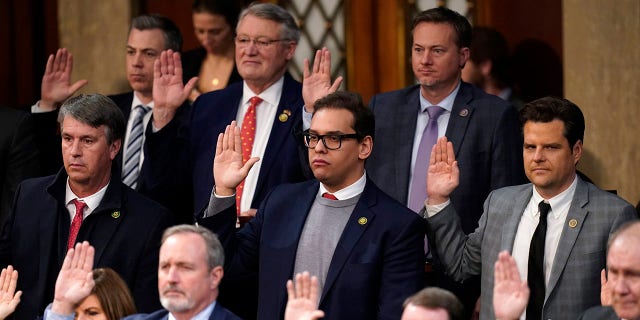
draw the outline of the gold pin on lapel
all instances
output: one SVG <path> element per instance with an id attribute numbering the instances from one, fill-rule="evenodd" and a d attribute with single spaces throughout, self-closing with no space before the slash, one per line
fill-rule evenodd
<path id="1" fill-rule="evenodd" d="M 459 116 L 465 117 L 468 116 L 469 112 L 470 111 L 466 108 L 463 109 L 459 112 Z"/>
<path id="2" fill-rule="evenodd" d="M 365 225 L 368 221 L 366 217 L 361 217 L 358 219 L 358 223 L 361 225 Z"/>
<path id="3" fill-rule="evenodd" d="M 578 222 L 576 219 L 571 219 L 568 224 L 570 228 L 575 228 L 577 226 Z"/>
<path id="4" fill-rule="evenodd" d="M 287 109 L 284 109 L 282 113 L 278 116 L 279 121 L 284 122 L 286 122 L 291 115 L 291 111 Z"/>
<path id="5" fill-rule="evenodd" d="M 111 213 L 111 217 L 115 219 L 118 219 L 119 218 L 121 214 L 120 211 L 115 211 Z"/>

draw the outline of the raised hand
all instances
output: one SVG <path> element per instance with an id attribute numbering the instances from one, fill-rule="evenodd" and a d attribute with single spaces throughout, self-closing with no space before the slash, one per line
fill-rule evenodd
<path id="1" fill-rule="evenodd" d="M 90 295 L 95 284 L 93 278 L 93 272 L 92 272 L 94 256 L 94 248 L 86 241 L 76 244 L 75 248 L 69 249 L 65 258 L 59 274 L 56 281 L 54 299 L 52 306 L 52 311 L 57 314 L 66 315 L 72 314 L 76 306 L 80 304 L 86 297 Z"/>
<path id="2" fill-rule="evenodd" d="M 447 201 L 451 193 L 459 185 L 459 171 L 457 161 L 456 162 L 452 143 L 447 141 L 446 137 L 441 137 L 433 147 L 431 152 L 428 172 L 427 185 L 428 202 L 431 206 L 443 203 Z"/>
<path id="3" fill-rule="evenodd" d="M 197 77 L 190 79 L 186 85 L 183 85 L 182 72 L 182 68 L 180 54 L 171 50 L 162 51 L 160 56 L 154 63 L 153 99 L 154 103 L 153 112 L 153 124 L 156 128 L 161 129 L 172 120 L 177 109 L 185 102 L 197 81 Z"/>
<path id="4" fill-rule="evenodd" d="M 217 140 L 215 157 L 213 165 L 213 172 L 215 184 L 215 191 L 217 195 L 224 196 L 228 196 L 234 194 L 236 188 L 247 176 L 251 167 L 260 159 L 257 157 L 252 157 L 243 165 L 241 140 L 240 135 L 240 128 L 238 128 L 234 120 L 226 128 L 224 133 L 220 133 Z"/>
<path id="5" fill-rule="evenodd" d="M 73 66 L 73 55 L 65 48 L 59 48 L 55 55 L 51 54 L 48 58 L 41 85 L 41 96 L 40 107 L 45 110 L 52 111 L 58 107 L 78 90 L 87 84 L 88 80 L 79 80 L 72 84 L 70 83 Z"/>
<path id="6" fill-rule="evenodd" d="M 612 305 L 612 289 L 609 285 L 607 278 L 606 270 L 602 268 L 601 273 L 601 305 L 605 306 L 609 306 Z"/>
<path id="7" fill-rule="evenodd" d="M 316 52 L 313 64 L 313 69 L 309 70 L 309 59 L 304 59 L 303 76 L 303 98 L 307 112 L 313 112 L 313 105 L 315 101 L 327 95 L 336 91 L 339 87 L 343 80 L 341 76 L 335 79 L 332 85 L 331 80 L 331 53 L 326 47 L 316 51 Z"/>
<path id="8" fill-rule="evenodd" d="M 309 273 L 305 271 L 306 272 L 296 274 L 295 279 L 295 283 L 288 279 L 287 285 L 288 299 L 285 311 L 285 320 L 315 320 L 324 317 L 324 312 L 317 309 L 319 301 L 319 286 L 317 276 L 310 277 Z"/>
<path id="9" fill-rule="evenodd" d="M 526 280 L 522 281 L 514 258 L 507 251 L 501 251 L 495 265 L 494 274 L 493 305 L 496 319 L 506 320 L 515 319 L 519 319 L 522 314 L 526 309 L 530 292 Z"/>
<path id="10" fill-rule="evenodd" d="M 22 294 L 22 291 L 15 292 L 17 284 L 18 275 L 18 271 L 14 270 L 10 264 L 7 268 L 3 268 L 0 275 L 0 319 L 4 319 L 14 312 L 16 307 L 20 301 L 20 298 Z"/>

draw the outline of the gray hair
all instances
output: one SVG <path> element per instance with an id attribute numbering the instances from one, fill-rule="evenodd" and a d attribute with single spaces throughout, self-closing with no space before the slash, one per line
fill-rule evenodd
<path id="1" fill-rule="evenodd" d="M 170 49 L 177 52 L 180 52 L 183 44 L 183 39 L 180 31 L 173 21 L 168 18 L 158 14 L 151 14 L 149 15 L 141 15 L 133 18 L 129 30 L 129 34 L 132 29 L 143 30 L 160 29 L 163 34 L 164 40 L 164 49 L 166 50 Z"/>
<path id="2" fill-rule="evenodd" d="M 290 13 L 283 8 L 277 5 L 269 3 L 262 3 L 254 2 L 241 12 L 238 21 L 238 25 L 241 20 L 248 15 L 251 15 L 259 18 L 274 21 L 282 25 L 281 36 L 282 39 L 290 40 L 296 42 L 298 42 L 300 38 L 300 30 L 293 17 Z"/>
<path id="3" fill-rule="evenodd" d="M 224 250 L 217 236 L 207 228 L 194 225 L 183 224 L 181 225 L 177 225 L 166 229 L 163 234 L 161 242 L 163 244 L 171 236 L 178 234 L 188 234 L 188 233 L 200 235 L 204 241 L 206 246 L 207 256 L 206 258 L 209 268 L 212 269 L 218 266 L 224 266 Z"/>
<path id="4" fill-rule="evenodd" d="M 71 98 L 64 102 L 59 111 L 57 121 L 61 127 L 65 117 L 69 116 L 96 129 L 104 124 L 105 127 L 105 133 L 107 141 L 110 144 L 117 140 L 122 140 L 124 136 L 126 125 L 125 119 L 123 113 L 111 99 L 101 94 L 82 94 L 75 97 Z"/>

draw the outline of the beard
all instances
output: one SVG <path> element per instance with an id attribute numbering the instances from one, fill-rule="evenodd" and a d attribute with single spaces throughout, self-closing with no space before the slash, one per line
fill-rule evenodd
<path id="1" fill-rule="evenodd" d="M 186 293 L 175 286 L 167 285 L 162 291 L 160 295 L 160 300 L 162 307 L 171 312 L 184 312 L 189 310 L 194 307 L 195 303 Z M 178 291 L 183 295 L 178 297 L 168 297 L 164 295 L 167 290 Z"/>

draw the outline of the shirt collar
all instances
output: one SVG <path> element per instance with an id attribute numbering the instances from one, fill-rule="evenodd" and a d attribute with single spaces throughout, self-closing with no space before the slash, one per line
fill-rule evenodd
<path id="1" fill-rule="evenodd" d="M 191 320 L 205 320 L 209 319 L 216 305 L 216 301 L 213 301 L 212 303 L 205 308 L 200 312 L 191 318 Z M 175 320 L 176 318 L 170 313 L 169 312 L 167 320 Z"/>
<path id="2" fill-rule="evenodd" d="M 98 207 L 104 196 L 106 192 L 108 186 L 110 182 L 103 187 L 95 193 L 87 197 L 81 198 L 74 194 L 70 187 L 69 182 L 68 177 L 66 181 L 65 204 L 69 205 L 72 200 L 77 199 L 85 203 L 87 207 L 85 211 L 86 215 L 90 213 Z"/>
<path id="3" fill-rule="evenodd" d="M 577 185 L 577 180 L 575 175 L 572 183 L 567 189 L 563 191 L 559 194 L 551 198 L 546 200 L 551 206 L 551 213 L 554 218 L 558 218 L 562 212 L 561 208 L 568 207 L 573 199 Z M 546 199 L 540 195 L 534 186 L 532 186 L 533 190 L 533 196 L 532 194 L 533 201 L 537 204 Z M 539 213 L 538 210 L 534 210 L 532 213 L 534 217 L 537 217 Z"/>
<path id="4" fill-rule="evenodd" d="M 352 184 L 336 192 L 332 193 L 338 200 L 344 200 L 352 198 L 362 193 L 366 184 L 366 171 L 362 176 L 362 177 Z M 319 197 L 326 192 L 328 192 L 325 186 L 321 182 L 318 193 Z"/>
<path id="5" fill-rule="evenodd" d="M 460 87 L 460 80 L 457 85 L 453 91 L 446 97 L 436 105 L 450 112 L 452 111 L 453 105 L 455 101 L 455 97 L 456 97 Z M 421 111 L 424 112 L 426 111 L 426 108 L 434 105 L 423 97 L 420 90 L 418 90 L 419 98 L 420 96 L 420 101 Z"/>
<path id="6" fill-rule="evenodd" d="M 255 96 L 260 97 L 263 101 L 268 103 L 269 105 L 278 106 L 280 98 L 282 93 L 284 81 L 284 76 L 277 81 L 265 90 L 259 94 L 254 93 L 244 81 L 243 84 L 243 88 L 242 105 L 248 104 L 250 99 Z"/>
<path id="7" fill-rule="evenodd" d="M 133 107 L 134 108 L 139 105 L 143 105 L 153 109 L 154 103 L 152 100 L 149 104 L 144 104 L 138 97 L 135 91 L 133 93 L 132 107 L 131 111 L 133 111 Z"/>

